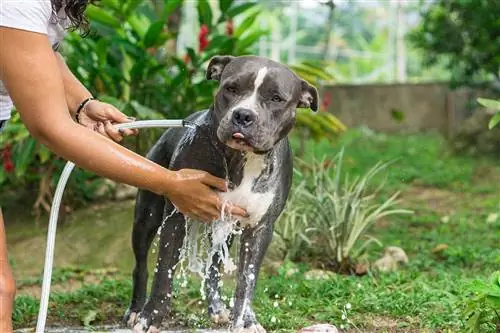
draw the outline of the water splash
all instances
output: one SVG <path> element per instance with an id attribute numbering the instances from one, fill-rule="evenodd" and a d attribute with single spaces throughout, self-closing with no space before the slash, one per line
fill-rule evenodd
<path id="1" fill-rule="evenodd" d="M 238 228 L 237 219 L 226 212 L 228 201 L 222 203 L 221 212 L 221 218 L 208 224 L 186 218 L 185 226 L 186 230 L 186 235 L 180 253 L 179 264 L 181 274 L 185 274 L 187 270 L 199 276 L 202 281 L 200 288 L 200 292 L 202 299 L 206 299 L 205 284 L 209 276 L 214 256 L 218 256 L 220 265 L 222 265 L 224 274 L 231 274 L 237 269 L 236 265 L 230 254 L 228 243 L 231 237 L 235 238 L 243 232 Z M 224 159 L 224 167 L 226 172 L 226 181 L 230 181 L 227 177 L 229 173 L 227 161 Z M 215 273 L 220 277 L 224 275 L 215 267 Z M 219 287 L 222 287 L 222 281 L 219 281 Z"/>

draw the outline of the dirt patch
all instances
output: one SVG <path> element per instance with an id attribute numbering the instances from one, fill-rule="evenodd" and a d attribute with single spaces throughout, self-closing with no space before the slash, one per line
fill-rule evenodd
<path id="1" fill-rule="evenodd" d="M 99 276 L 91 274 L 86 276 L 81 279 L 71 278 L 66 281 L 59 283 L 52 283 L 51 288 L 51 293 L 66 293 L 73 292 L 81 288 L 85 285 L 94 284 L 100 284 L 104 277 L 103 275 Z M 21 286 L 17 289 L 16 294 L 19 296 L 23 295 L 27 296 L 31 296 L 36 298 L 40 298 L 41 294 L 41 283 L 37 284 L 33 284 Z"/>
<path id="2" fill-rule="evenodd" d="M 412 186 L 401 194 L 402 201 L 412 207 L 415 206 L 424 206 L 440 214 L 450 214 L 454 212 L 458 202 L 464 199 L 460 196 L 463 194 L 442 189 L 420 186 Z"/>
<path id="3" fill-rule="evenodd" d="M 364 333 L 419 333 L 430 332 L 430 331 L 408 327 L 401 327 L 403 323 L 413 326 L 414 322 L 418 322 L 417 319 L 410 318 L 400 319 L 384 316 L 368 316 L 365 320 L 365 325 L 362 327 L 357 327 L 360 329 L 352 328 L 342 332 L 349 333 L 359 333 L 360 331 Z"/>

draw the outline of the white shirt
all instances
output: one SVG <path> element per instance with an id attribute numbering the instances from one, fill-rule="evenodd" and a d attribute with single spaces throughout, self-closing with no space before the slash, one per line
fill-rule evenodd
<path id="1" fill-rule="evenodd" d="M 62 9 L 57 16 L 53 14 L 52 6 L 50 0 L 0 0 L 0 26 L 19 29 L 47 35 L 50 42 L 53 46 L 62 41 L 68 22 Z M 0 81 L 0 120 L 5 120 L 10 118 L 12 108 L 13 104 L 1 80 Z M 0 53 L 2 52 L 9 46 L 1 45 Z"/>

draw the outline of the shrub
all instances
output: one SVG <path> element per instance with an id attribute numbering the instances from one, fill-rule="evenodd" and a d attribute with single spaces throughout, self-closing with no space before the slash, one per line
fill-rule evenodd
<path id="1" fill-rule="evenodd" d="M 322 265 L 342 273 L 352 273 L 354 269 L 353 260 L 357 258 L 373 239 L 367 241 L 360 245 L 360 240 L 368 228 L 381 218 L 397 214 L 411 214 L 409 210 L 394 208 L 399 202 L 397 192 L 379 204 L 376 190 L 369 194 L 370 181 L 378 174 L 387 167 L 389 163 L 378 163 L 361 177 L 350 179 L 347 174 L 344 179 L 342 171 L 343 150 L 331 161 L 317 161 L 305 167 L 303 172 L 298 172 L 300 180 L 291 198 L 290 210 L 284 214 L 282 221 L 277 225 L 275 233 L 278 239 L 288 247 L 288 255 L 297 257 L 306 244 L 313 247 L 309 255 L 320 255 Z"/>

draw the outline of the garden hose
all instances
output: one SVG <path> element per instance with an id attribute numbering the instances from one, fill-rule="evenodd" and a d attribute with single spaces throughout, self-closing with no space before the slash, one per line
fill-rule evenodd
<path id="1" fill-rule="evenodd" d="M 59 210 L 63 194 L 69 177 L 75 166 L 71 161 L 67 163 L 61 174 L 55 193 L 51 208 L 48 230 L 45 260 L 41 296 L 40 305 L 36 329 L 36 333 L 44 333 L 47 315 L 50 290 L 53 264 L 56 232 Z M 195 125 L 181 119 L 174 120 L 156 120 L 138 121 L 127 123 L 116 124 L 114 127 L 118 129 L 160 128 L 177 127 L 191 127 Z"/>

